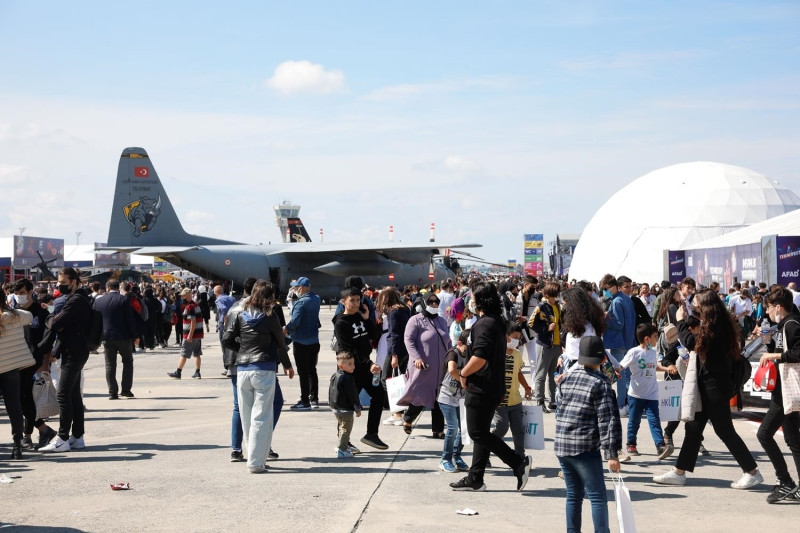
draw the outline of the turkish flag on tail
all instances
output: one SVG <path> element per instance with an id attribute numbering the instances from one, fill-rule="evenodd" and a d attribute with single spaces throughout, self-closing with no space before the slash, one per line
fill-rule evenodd
<path id="1" fill-rule="evenodd" d="M 147 167 L 141 166 L 137 166 L 134 170 L 134 176 L 140 178 L 144 178 L 149 177 L 149 168 Z"/>

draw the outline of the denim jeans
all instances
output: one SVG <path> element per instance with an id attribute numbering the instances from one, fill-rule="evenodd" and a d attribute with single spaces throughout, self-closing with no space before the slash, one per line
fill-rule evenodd
<path id="1" fill-rule="evenodd" d="M 525 434 L 523 424 L 522 403 L 512 406 L 503 406 L 501 405 L 496 408 L 493 420 L 495 425 L 494 434 L 502 438 L 506 435 L 510 426 L 514 446 L 514 450 L 516 454 L 524 458 L 525 456 L 524 440 Z"/>
<path id="2" fill-rule="evenodd" d="M 564 477 L 567 492 L 566 505 L 567 533 L 580 532 L 582 520 L 581 511 L 584 493 L 591 503 L 591 510 L 595 533 L 606 533 L 610 532 L 606 490 L 604 478 L 604 467 L 600 452 L 596 450 L 573 456 L 558 457 Z"/>
<path id="3" fill-rule="evenodd" d="M 617 382 L 617 402 L 620 409 L 627 405 L 628 399 L 628 390 L 631 378 L 631 371 L 627 368 L 621 370 L 620 376 Z M 622 360 L 627 352 L 627 350 L 620 348 L 608 349 L 611 354 L 618 362 Z"/>
<path id="4" fill-rule="evenodd" d="M 445 421 L 445 435 L 442 456 L 443 460 L 452 461 L 460 457 L 463 446 L 461 441 L 460 418 L 460 410 L 459 406 L 453 406 L 442 403 L 438 403 Z"/>
<path id="5" fill-rule="evenodd" d="M 637 434 L 641 423 L 642 413 L 645 412 L 646 414 L 652 438 L 657 448 L 664 445 L 664 439 L 660 424 L 660 420 L 658 408 L 658 400 L 647 400 L 633 397 L 629 395 L 628 400 L 629 415 L 627 433 L 627 445 L 637 445 Z"/>
<path id="6" fill-rule="evenodd" d="M 276 372 L 268 370 L 238 370 L 237 375 L 238 396 L 243 432 L 247 439 L 247 459 L 248 467 L 263 467 L 266 462 L 272 439 L 274 416 L 274 400 L 276 376 Z"/>
<path id="7" fill-rule="evenodd" d="M 562 353 L 562 347 L 559 345 L 551 347 L 547 347 L 537 344 L 536 349 L 538 355 L 533 388 L 534 390 L 534 400 L 538 402 L 544 402 L 545 398 L 545 384 L 547 384 L 547 393 L 550 403 L 556 403 L 556 386 L 554 374 L 557 368 L 559 358 Z"/>
<path id="8" fill-rule="evenodd" d="M 231 449 L 237 451 L 242 451 L 243 431 L 238 401 L 237 380 L 237 374 L 230 376 L 233 389 L 233 407 L 231 429 Z M 279 381 L 276 377 L 275 386 L 275 391 L 273 403 L 273 431 L 277 425 L 284 403 L 284 399 Z"/>

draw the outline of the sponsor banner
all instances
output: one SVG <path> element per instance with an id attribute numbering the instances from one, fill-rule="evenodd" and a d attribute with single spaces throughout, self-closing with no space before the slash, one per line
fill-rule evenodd
<path id="1" fill-rule="evenodd" d="M 707 286 L 712 282 L 720 283 L 721 292 L 726 292 L 735 282 L 752 281 L 760 282 L 765 278 L 762 268 L 762 255 L 761 242 L 744 245 L 707 249 L 685 250 L 685 275 L 693 278 L 699 284 Z M 670 268 L 670 280 L 673 281 L 672 268 Z M 670 263 L 672 263 L 672 251 L 670 251 Z M 783 283 L 780 278 L 777 283 Z"/>
<path id="2" fill-rule="evenodd" d="M 542 276 L 544 269 L 544 260 L 543 245 L 544 243 L 543 234 L 525 234 L 523 246 L 524 252 L 524 269 L 526 273 L 533 275 Z"/>
<path id="3" fill-rule="evenodd" d="M 800 283 L 800 237 L 788 237 L 776 236 L 777 260 L 777 283 L 786 287 L 790 282 Z"/>
<path id="4" fill-rule="evenodd" d="M 677 251 L 670 250 L 668 255 L 669 271 L 669 281 L 674 284 L 679 282 L 686 277 L 685 262 L 685 252 L 681 250 Z"/>
<path id="5" fill-rule="evenodd" d="M 64 267 L 64 239 L 46 238 L 26 236 L 13 236 L 14 246 L 13 264 L 18 267 L 33 268 L 44 260 L 50 268 L 60 267 Z M 49 262 L 54 259 L 56 261 Z"/>

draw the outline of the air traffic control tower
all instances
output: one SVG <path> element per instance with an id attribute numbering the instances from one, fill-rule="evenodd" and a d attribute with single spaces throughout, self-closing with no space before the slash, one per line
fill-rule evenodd
<path id="1" fill-rule="evenodd" d="M 292 242 L 290 235 L 293 228 L 290 228 L 290 224 L 292 227 L 299 219 L 299 215 L 300 205 L 293 205 L 290 201 L 286 200 L 279 205 L 275 205 L 274 208 L 276 220 L 276 224 L 280 229 L 282 241 L 284 243 Z"/>

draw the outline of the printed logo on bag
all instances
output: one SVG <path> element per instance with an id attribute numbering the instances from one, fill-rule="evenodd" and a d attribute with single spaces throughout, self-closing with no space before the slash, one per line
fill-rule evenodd
<path id="1" fill-rule="evenodd" d="M 527 423 L 529 424 L 525 424 L 524 429 L 526 434 L 529 435 L 536 435 L 537 433 L 539 424 L 537 423 Z"/>
<path id="2" fill-rule="evenodd" d="M 681 395 L 671 396 L 660 398 L 660 402 L 659 407 L 680 407 Z"/>

